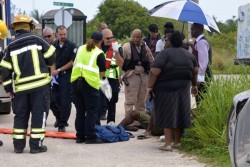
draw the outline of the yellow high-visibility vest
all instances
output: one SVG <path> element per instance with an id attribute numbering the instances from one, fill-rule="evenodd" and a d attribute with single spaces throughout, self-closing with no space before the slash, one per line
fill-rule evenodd
<path id="1" fill-rule="evenodd" d="M 92 87 L 99 90 L 100 86 L 100 81 L 99 68 L 97 64 L 97 59 L 98 55 L 102 53 L 102 49 L 101 51 L 98 47 L 95 47 L 91 52 L 87 51 L 86 46 L 85 44 L 78 49 L 76 57 L 74 63 L 71 76 L 71 82 L 73 82 L 79 78 L 80 77 L 84 77 L 87 83 Z"/>

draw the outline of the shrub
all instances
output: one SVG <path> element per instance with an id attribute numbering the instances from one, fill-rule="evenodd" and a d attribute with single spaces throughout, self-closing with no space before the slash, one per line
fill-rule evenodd
<path id="1" fill-rule="evenodd" d="M 207 93 L 203 94 L 203 99 L 198 107 L 193 119 L 193 126 L 188 130 L 188 134 L 187 138 L 184 138 L 184 145 L 187 150 L 191 150 L 195 149 L 200 154 L 212 160 L 221 166 L 227 166 L 230 162 L 226 140 L 226 136 L 227 120 L 230 109 L 232 102 L 234 96 L 239 93 L 248 89 L 249 89 L 250 77 L 245 74 L 246 70 L 241 70 L 244 72 L 239 75 L 226 75 L 216 76 L 208 88 Z"/>

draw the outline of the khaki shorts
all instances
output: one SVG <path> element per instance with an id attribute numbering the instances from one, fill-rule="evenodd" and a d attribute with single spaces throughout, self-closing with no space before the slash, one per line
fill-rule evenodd
<path id="1" fill-rule="evenodd" d="M 140 113 L 140 117 L 139 117 L 138 121 L 146 130 L 148 126 L 150 121 L 150 116 L 148 114 L 144 113 Z M 162 128 L 154 127 L 151 132 L 152 135 L 156 136 L 160 136 L 164 134 L 164 130 Z"/>

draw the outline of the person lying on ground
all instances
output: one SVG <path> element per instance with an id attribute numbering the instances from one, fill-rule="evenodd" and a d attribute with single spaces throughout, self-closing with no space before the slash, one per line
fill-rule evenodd
<path id="1" fill-rule="evenodd" d="M 162 128 L 155 127 L 153 126 L 153 122 L 152 117 L 145 113 L 141 113 L 138 111 L 133 110 L 133 111 L 128 114 L 119 124 L 120 125 L 121 125 L 126 129 L 127 126 L 131 125 L 134 121 L 138 121 L 146 130 L 144 133 L 145 137 L 150 137 L 152 135 L 156 136 L 160 136 L 164 133 Z"/>

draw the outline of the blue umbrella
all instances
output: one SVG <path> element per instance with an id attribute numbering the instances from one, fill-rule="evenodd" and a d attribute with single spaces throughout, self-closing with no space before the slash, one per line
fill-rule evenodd
<path id="1" fill-rule="evenodd" d="M 219 29 L 216 23 L 212 17 L 203 9 L 196 3 L 190 0 L 177 0 L 175 1 L 169 1 L 156 6 L 153 9 L 149 10 L 149 14 L 152 16 L 162 17 L 167 18 L 194 23 L 197 23 L 202 24 L 208 26 L 210 31 L 220 33 Z"/>

